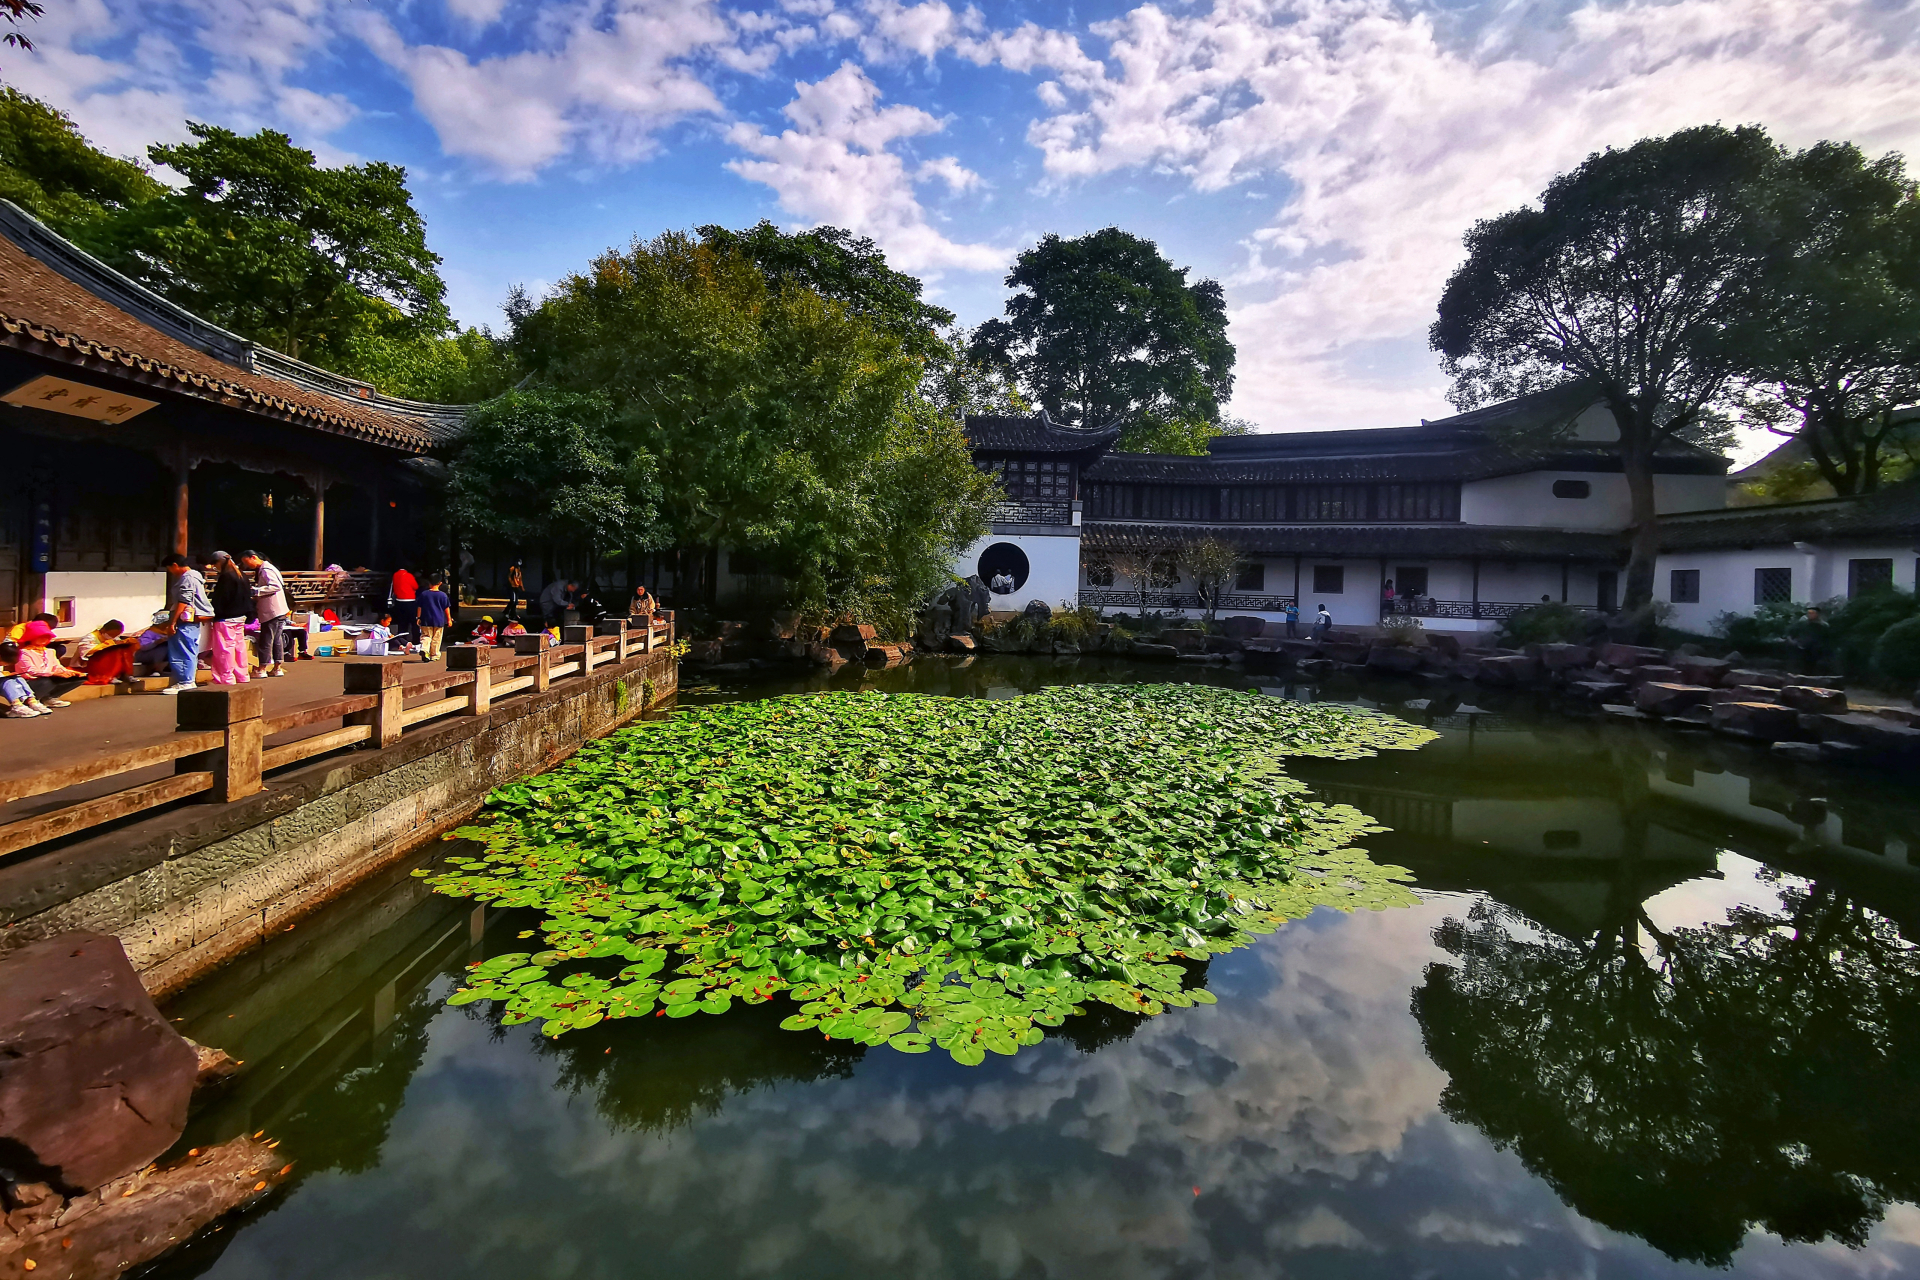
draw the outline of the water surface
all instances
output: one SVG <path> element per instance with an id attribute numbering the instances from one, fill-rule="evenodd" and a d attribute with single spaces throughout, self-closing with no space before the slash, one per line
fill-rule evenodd
<path id="1" fill-rule="evenodd" d="M 1738 744 L 1541 715 L 1529 699 L 1470 706 L 1407 686 L 1289 687 L 1252 674 L 1180 671 L 1186 677 L 1379 705 L 1442 731 L 1430 747 L 1356 762 L 1296 762 L 1294 773 L 1395 828 L 1368 847 L 1417 873 L 1419 906 L 1347 917 L 1324 910 L 1211 963 L 1206 982 L 1220 1002 L 1141 1021 L 1098 1005 L 1033 1049 L 974 1068 L 778 1030 L 783 1002 L 711 1017 L 609 1023 L 553 1041 L 441 1002 L 468 961 L 516 949 L 534 917 L 429 896 L 401 868 L 175 1001 L 183 1031 L 246 1059 L 247 1074 L 196 1116 L 187 1143 L 265 1128 L 298 1171 L 276 1198 L 148 1270 L 151 1276 L 292 1277 L 1079 1277 L 1877 1276 L 1920 1273 L 1920 962 L 1907 941 L 1920 926 L 1920 810 L 1907 779 L 1786 768 Z M 1000 659 L 919 664 L 868 684 L 952 696 L 1014 696 L 1062 679 L 1168 679 L 1166 668 Z M 763 696 L 823 681 L 686 690 L 682 700 Z"/>

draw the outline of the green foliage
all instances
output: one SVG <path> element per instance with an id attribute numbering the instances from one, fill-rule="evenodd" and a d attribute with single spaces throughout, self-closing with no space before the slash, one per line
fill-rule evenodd
<path id="1" fill-rule="evenodd" d="M 90 145 L 66 114 L 12 88 L 0 88 L 0 198 L 10 200 L 60 233 L 69 236 L 113 210 L 122 209 L 160 196 L 166 189 L 136 162 L 107 155 Z"/>
<path id="2" fill-rule="evenodd" d="M 1841 671 L 1850 676 L 1868 678 L 1875 674 L 1874 653 L 1883 634 L 1896 624 L 1916 615 L 1916 597 L 1911 593 L 1890 586 L 1865 592 L 1844 601 L 1831 601 L 1821 607 L 1829 623 L 1828 642 Z"/>
<path id="3" fill-rule="evenodd" d="M 1757 606 L 1752 614 L 1722 613 L 1713 620 L 1714 633 L 1726 639 L 1731 648 L 1751 657 L 1779 651 L 1786 641 L 1790 629 L 1804 616 L 1806 604 L 1790 602 L 1769 602 Z"/>
<path id="4" fill-rule="evenodd" d="M 1545 602 L 1516 612 L 1503 622 L 1501 630 L 1502 643 L 1510 647 L 1518 647 L 1531 643 L 1578 643 L 1588 638 L 1594 619 L 1593 614 L 1559 602 Z"/>
<path id="5" fill-rule="evenodd" d="M 1462 408 L 1578 382 L 1585 391 L 1567 400 L 1565 422 L 1596 399 L 1607 406 L 1619 430 L 1618 445 L 1632 500 L 1633 539 L 1623 600 L 1630 609 L 1651 600 L 1658 541 L 1651 469 L 1655 449 L 1675 441 L 1715 444 L 1726 434 L 1721 408 L 1729 400 L 1743 360 L 1734 337 L 1760 309 L 1772 224 L 1762 209 L 1781 154 L 1764 130 L 1713 126 L 1691 129 L 1597 154 L 1551 182 L 1539 202 L 1475 224 L 1466 237 L 1467 259 L 1447 282 L 1429 338 L 1453 380 L 1452 399 Z"/>
<path id="6" fill-rule="evenodd" d="M 1130 420 L 1115 443 L 1114 450 L 1122 452 L 1140 452 L 1192 456 L 1206 455 L 1213 439 L 1224 433 L 1216 426 L 1203 418 L 1169 418 L 1151 414 L 1142 414 Z"/>
<path id="7" fill-rule="evenodd" d="M 604 396 L 535 391 L 512 392 L 474 407 L 450 459 L 448 510 L 466 528 L 494 534 L 514 544 L 648 548 L 659 544 L 654 515 L 659 495 L 650 455 L 621 448 L 613 434 L 611 405 Z"/>
<path id="8" fill-rule="evenodd" d="M 1185 986 L 1186 963 L 1231 950 L 1317 906 L 1382 907 L 1412 902 L 1403 870 L 1375 865 L 1347 842 L 1377 828 L 1354 809 L 1312 802 L 1278 765 L 1287 754 L 1350 758 L 1429 741 L 1430 731 L 1333 705 L 1302 705 L 1201 686 L 1078 687 L 1000 702 L 843 693 L 711 706 L 588 745 L 558 770 L 494 792 L 490 824 L 456 831 L 480 847 L 431 881 L 440 892 L 544 912 L 545 952 L 496 957 L 478 965 L 453 1001 L 504 1000 L 507 1023 L 538 1021 L 549 1036 L 614 1017 L 716 1013 L 785 992 L 800 1006 L 782 1026 L 917 1054 L 937 1045 L 965 1065 L 1017 1051 L 1094 1000 L 1145 1015 L 1214 998 Z"/>
<path id="9" fill-rule="evenodd" d="M 1004 283 L 1018 292 L 1005 304 L 1006 320 L 990 320 L 974 331 L 968 351 L 973 360 L 1010 371 L 1026 395 L 1059 420 L 1084 426 L 1139 420 L 1167 424 L 1154 431 L 1176 431 L 1172 424 L 1215 423 L 1233 385 L 1234 348 L 1227 336 L 1223 290 L 1215 280 L 1186 283 L 1187 269 L 1174 267 L 1152 242 L 1111 227 L 1070 240 L 1051 233 L 1020 255 Z"/>
<path id="10" fill-rule="evenodd" d="M 1424 627 L 1418 617 L 1401 614 L 1389 614 L 1378 623 L 1380 633 L 1376 643 L 1387 647 L 1406 648 L 1416 647 L 1424 635 Z"/>
<path id="11" fill-rule="evenodd" d="M 366 323 L 351 328 L 330 348 L 328 368 L 370 382 L 382 392 L 398 397 L 441 404 L 475 404 L 511 390 L 524 376 L 507 344 L 483 328 L 459 329 L 444 337 L 416 334 L 397 311 L 382 304 L 366 311 Z"/>
<path id="12" fill-rule="evenodd" d="M 182 173 L 187 186 L 119 211 L 96 226 L 88 244 L 126 272 L 189 309 L 248 338 L 324 365 L 340 358 L 349 335 L 398 317 L 404 330 L 414 336 L 437 336 L 448 324 L 438 257 L 426 247 L 424 224 L 411 202 L 404 168 L 380 162 L 321 169 L 312 154 L 271 129 L 246 137 L 216 126 L 190 122 L 194 144 L 149 147 L 149 159 Z"/>
<path id="13" fill-rule="evenodd" d="M 1205 620 L 1211 622 L 1216 615 L 1220 599 L 1230 587 L 1243 557 L 1239 548 L 1222 539 L 1210 537 L 1186 544 L 1180 548 L 1177 557 L 1179 564 L 1194 581 L 1203 607 Z"/>
<path id="14" fill-rule="evenodd" d="M 721 253 L 742 256 L 754 263 L 776 291 L 792 287 L 843 303 L 855 315 L 878 330 L 897 339 L 905 349 L 924 358 L 946 344 L 938 332 L 954 322 L 953 312 L 921 300 L 923 285 L 918 278 L 893 270 L 872 240 L 829 225 L 794 233 L 783 232 L 765 220 L 738 233 L 712 224 L 696 228 L 702 244 Z"/>
<path id="15" fill-rule="evenodd" d="M 1920 616 L 1910 616 L 1890 625 L 1876 641 L 1872 653 L 1872 664 L 1876 674 L 1903 689 L 1911 689 L 1920 679 Z"/>
<path id="16" fill-rule="evenodd" d="M 993 485 L 975 469 L 957 425 L 914 397 L 922 366 L 895 337 L 860 318 L 850 306 L 789 283 L 777 289 L 745 254 L 672 233 L 596 259 L 589 273 L 567 277 L 547 300 L 513 307 L 513 344 L 526 365 L 555 386 L 610 395 L 624 445 L 660 459 L 665 523 L 675 546 L 777 549 L 803 608 L 856 610 L 884 595 L 913 605 L 918 594 L 941 582 L 951 555 L 983 531 Z"/>
<path id="17" fill-rule="evenodd" d="M 1888 463 L 1904 454 L 1912 428 L 1895 413 L 1920 399 L 1920 201 L 1897 153 L 1871 161 L 1852 144 L 1821 142 L 1780 162 L 1770 205 L 1778 243 L 1765 278 L 1765 303 L 1736 337 L 1746 362 L 1748 420 L 1796 437 L 1817 473 L 1837 495 L 1870 492 L 1879 487 Z"/>

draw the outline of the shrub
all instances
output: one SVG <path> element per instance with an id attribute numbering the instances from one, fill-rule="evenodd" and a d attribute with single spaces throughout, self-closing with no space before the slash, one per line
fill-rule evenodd
<path id="1" fill-rule="evenodd" d="M 1716 635 L 1725 639 L 1732 648 L 1744 654 L 1753 656 L 1780 651 L 1785 644 L 1789 628 L 1802 617 L 1807 606 L 1803 603 L 1785 602 L 1770 602 L 1758 606 L 1752 614 L 1723 613 L 1714 619 L 1713 626 Z"/>
<path id="2" fill-rule="evenodd" d="M 1902 689 L 1911 689 L 1920 679 L 1920 615 L 1915 615 L 1894 623 L 1883 632 L 1875 643 L 1872 654 L 1872 662 L 1875 673 Z"/>
<path id="3" fill-rule="evenodd" d="M 1520 647 L 1530 643 L 1551 643 L 1576 642 L 1585 639 L 1595 620 L 1591 614 L 1569 605 L 1555 602 L 1545 602 L 1514 613 L 1504 622 L 1501 631 L 1501 638 L 1508 647 Z"/>
<path id="4" fill-rule="evenodd" d="M 1892 626 L 1916 615 L 1916 600 L 1913 594 L 1891 587 L 1864 593 L 1843 602 L 1835 601 L 1821 607 L 1829 623 L 1830 644 L 1839 667 L 1847 675 L 1865 678 L 1876 673 L 1875 655 L 1878 642 Z"/>
<path id="5" fill-rule="evenodd" d="M 1380 624 L 1380 634 L 1376 642 L 1388 647 L 1415 647 L 1424 635 L 1423 625 L 1417 617 L 1395 614 L 1383 618 Z"/>

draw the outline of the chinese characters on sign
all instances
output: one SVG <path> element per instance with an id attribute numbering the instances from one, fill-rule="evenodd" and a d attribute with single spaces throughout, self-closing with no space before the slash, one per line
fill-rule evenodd
<path id="1" fill-rule="evenodd" d="M 0 402 L 21 407 L 48 410 L 103 422 L 125 422 L 154 407 L 157 402 L 107 391 L 103 389 L 48 375 L 31 380 L 0 396 Z"/>

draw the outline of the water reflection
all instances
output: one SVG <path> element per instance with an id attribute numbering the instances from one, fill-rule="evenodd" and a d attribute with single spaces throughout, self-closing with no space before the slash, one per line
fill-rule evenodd
<path id="1" fill-rule="evenodd" d="M 1426 900 L 1403 912 L 1305 920 L 1211 965 L 1218 1006 L 1076 1027 L 1017 1058 L 974 1070 L 777 1030 L 778 1006 L 709 1018 L 608 1024 L 554 1042 L 439 1003 L 460 964 L 514 948 L 527 920 L 427 896 L 398 874 L 181 1001 L 188 1034 L 235 1049 L 251 1070 L 194 1123 L 200 1137 L 269 1126 L 299 1162 L 297 1183 L 268 1210 L 157 1268 L 163 1276 L 838 1276 L 878 1269 L 936 1276 L 1287 1276 L 1684 1275 L 1729 1262 L 1738 1275 L 1892 1274 L 1920 1269 L 1920 1214 L 1913 1211 L 1915 968 L 1901 929 L 1914 921 L 1914 805 L 1889 789 L 1775 771 L 1755 753 L 1613 725 L 1542 724 L 1523 701 L 1462 708 L 1387 688 L 1359 691 L 1442 728 L 1444 738 L 1416 756 L 1301 767 L 1315 787 L 1394 823 L 1375 851 L 1416 869 Z M 867 683 L 965 696 L 1013 696 L 1059 678 L 1048 664 L 999 659 L 887 673 Z"/>

